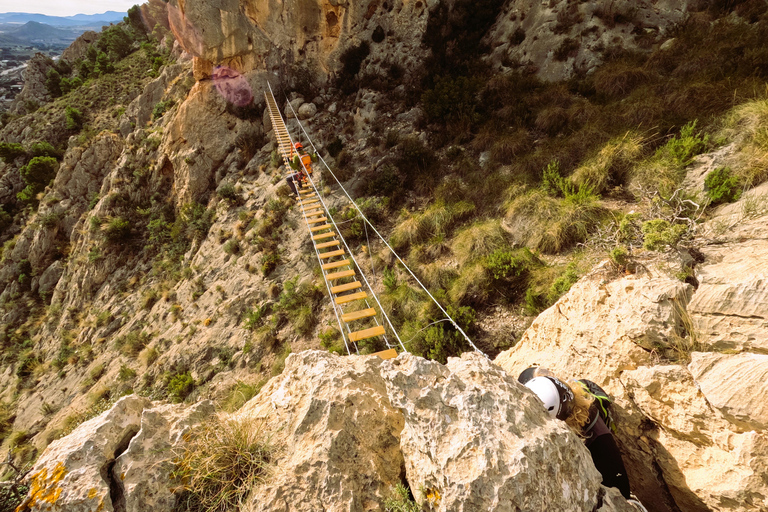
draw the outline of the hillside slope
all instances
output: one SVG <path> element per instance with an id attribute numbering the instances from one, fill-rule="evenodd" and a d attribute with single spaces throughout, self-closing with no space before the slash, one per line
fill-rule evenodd
<path id="1" fill-rule="evenodd" d="M 632 462 L 632 484 L 659 510 L 760 507 L 766 493 L 751 475 L 712 491 L 707 457 L 724 458 L 722 435 L 761 461 L 764 423 L 723 391 L 700 391 L 718 412 L 716 425 L 704 429 L 695 418 L 703 399 L 694 388 L 718 355 L 760 356 L 764 299 L 760 287 L 727 312 L 750 311 L 748 328 L 722 320 L 705 297 L 731 293 L 726 276 L 743 271 L 713 264 L 729 255 L 717 245 L 730 235 L 759 243 L 764 200 L 756 190 L 765 179 L 765 63 L 768 20 L 759 2 L 674 4 L 668 19 L 649 3 L 618 15 L 582 11 L 614 4 L 555 2 L 534 10 L 529 2 L 457 1 L 425 5 L 421 2 L 235 4 L 152 2 L 129 13 L 129 22 L 73 44 L 66 65 L 38 58 L 13 112 L 2 120 L 0 307 L 0 431 L 3 447 L 19 465 L 32 462 L 47 446 L 132 392 L 153 400 L 190 403 L 210 397 L 222 409 L 235 410 L 283 370 L 288 354 L 314 348 L 345 354 L 306 233 L 285 182 L 262 98 L 269 80 L 287 117 L 289 100 L 345 188 L 484 353 L 497 358 L 512 376 L 525 364 L 542 363 L 571 376 L 590 373 L 617 396 L 629 429 L 619 438 Z M 353 250 L 379 277 L 376 287 L 410 353 L 444 363 L 469 347 L 383 248 L 372 242 L 330 173 L 317 165 L 323 191 Z M 582 318 L 607 299 L 578 295 L 596 289 L 645 287 L 649 275 L 664 282 L 650 318 L 635 318 L 638 332 L 655 331 L 649 339 L 632 331 L 611 340 L 598 337 L 582 359 L 558 351 L 587 334 L 551 317 Z M 685 380 L 682 436 L 669 435 L 676 420 L 655 411 L 655 388 Z M 556 56 L 533 44 L 551 33 L 572 39 Z M 609 303 L 601 314 L 610 319 L 623 306 L 630 317 L 637 302 Z M 715 207 L 745 192 L 731 218 Z M 360 344 L 361 354 L 382 349 L 380 340 Z M 287 121 L 292 133 L 306 143 L 295 118 Z M 736 462 L 733 471 L 743 476 L 752 468 Z M 703 287 L 716 274 L 721 291 Z M 623 47 L 597 47 L 618 37 Z M 640 435 L 650 439 L 647 449 L 635 445 Z M 588 48 L 573 45 L 581 32 Z M 562 296 L 586 273 L 572 295 Z M 611 259 L 593 274 L 594 262 Z"/>

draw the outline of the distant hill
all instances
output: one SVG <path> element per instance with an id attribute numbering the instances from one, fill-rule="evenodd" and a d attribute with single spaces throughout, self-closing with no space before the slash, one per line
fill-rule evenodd
<path id="1" fill-rule="evenodd" d="M 84 26 L 100 28 L 102 26 L 121 21 L 126 14 L 115 11 L 108 11 L 104 13 L 91 15 L 79 14 L 65 17 L 51 16 L 42 14 L 13 12 L 0 13 L 0 23 L 5 23 L 24 24 L 30 22 L 44 23 L 51 26 L 64 27 L 79 27 Z"/>
<path id="2" fill-rule="evenodd" d="M 79 34 L 79 31 L 67 30 L 62 30 L 49 25 L 33 21 L 30 21 L 20 27 L 10 30 L 5 34 L 19 40 L 31 42 L 51 42 L 74 41 Z"/>

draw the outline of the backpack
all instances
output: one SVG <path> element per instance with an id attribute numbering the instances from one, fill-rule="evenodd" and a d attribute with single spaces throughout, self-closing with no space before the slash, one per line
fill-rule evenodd
<path id="1" fill-rule="evenodd" d="M 611 414 L 611 408 L 612 400 L 608 394 L 597 384 L 587 379 L 576 380 L 584 389 L 589 394 L 593 397 L 598 413 L 592 421 L 585 431 L 589 431 L 594 425 L 598 416 L 602 418 L 608 428 L 614 433 L 616 433 L 616 427 Z"/>

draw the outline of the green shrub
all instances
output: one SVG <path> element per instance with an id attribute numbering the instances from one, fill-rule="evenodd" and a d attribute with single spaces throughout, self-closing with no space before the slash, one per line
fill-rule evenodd
<path id="1" fill-rule="evenodd" d="M 45 85 L 51 97 L 56 98 L 62 95 L 61 82 L 61 74 L 54 68 L 50 68 L 47 73 Z"/>
<path id="2" fill-rule="evenodd" d="M 62 155 L 61 151 L 60 151 L 53 147 L 49 142 L 45 141 L 40 141 L 31 144 L 29 153 L 34 157 L 51 157 L 59 159 Z"/>
<path id="3" fill-rule="evenodd" d="M 526 287 L 527 281 L 532 268 L 543 265 L 541 261 L 526 248 L 515 250 L 499 249 L 489 255 L 486 259 L 484 266 L 492 278 L 492 284 L 499 294 L 509 299 L 513 300 L 521 296 Z"/>
<path id="4" fill-rule="evenodd" d="M 67 130 L 77 131 L 81 129 L 83 125 L 83 115 L 81 111 L 70 106 L 66 106 L 65 111 L 65 125 Z"/>
<path id="5" fill-rule="evenodd" d="M 729 167 L 720 167 L 707 174 L 704 185 L 706 194 L 711 201 L 713 205 L 734 202 L 740 198 L 742 191 L 739 178 L 732 173 Z"/>
<path id="6" fill-rule="evenodd" d="M 126 240 L 131 236 L 131 225 L 130 221 L 122 217 L 115 217 L 110 220 L 103 229 L 104 236 L 107 241 L 111 243 L 116 244 Z"/>
<path id="7" fill-rule="evenodd" d="M 244 320 L 244 328 L 251 331 L 255 330 L 261 323 L 269 308 L 267 305 L 260 305 L 254 309 L 246 312 Z"/>
<path id="8" fill-rule="evenodd" d="M 696 131 L 697 120 L 695 120 L 685 125 L 681 130 L 679 136 L 674 138 L 667 142 L 662 151 L 667 151 L 679 167 L 683 168 L 690 164 L 694 157 L 704 152 L 707 148 L 709 144 L 709 135 L 702 136 L 701 132 Z"/>
<path id="9" fill-rule="evenodd" d="M 125 365 L 121 365 L 118 375 L 119 380 L 124 381 L 131 380 L 137 376 L 137 372 L 131 368 Z"/>
<path id="10" fill-rule="evenodd" d="M 21 156 L 26 156 L 26 151 L 22 145 L 18 143 L 0 142 L 0 157 L 7 163 L 11 163 L 17 158 Z"/>
<path id="11" fill-rule="evenodd" d="M 117 337 L 115 341 L 115 347 L 124 355 L 131 357 L 135 357 L 144 349 L 151 339 L 151 335 L 143 331 L 132 331 L 127 334 Z"/>
<path id="12" fill-rule="evenodd" d="M 163 116 L 165 112 L 175 105 L 175 100 L 171 99 L 167 99 L 169 100 L 164 100 L 157 103 L 154 108 L 152 114 L 152 119 L 153 121 Z"/>
<path id="13" fill-rule="evenodd" d="M 36 156 L 30 160 L 28 164 L 20 169 L 19 171 L 26 184 L 33 187 L 37 191 L 42 190 L 54 177 L 56 172 L 57 162 L 55 158 L 42 156 Z"/>
<path id="14" fill-rule="evenodd" d="M 414 501 L 411 495 L 410 489 L 398 482 L 391 490 L 390 496 L 384 501 L 385 512 L 422 512 L 422 508 Z"/>
<path id="15" fill-rule="evenodd" d="M 183 402 L 193 390 L 195 386 L 195 382 L 189 372 L 184 372 L 172 376 L 167 386 L 167 394 L 172 401 L 176 403 Z"/>
<path id="16" fill-rule="evenodd" d="M 224 244 L 223 248 L 224 252 L 231 255 L 235 255 L 240 253 L 241 249 L 238 241 L 234 238 L 229 240 Z"/>
<path id="17" fill-rule="evenodd" d="M 231 182 L 227 181 L 222 181 L 216 191 L 216 193 L 219 198 L 228 200 L 236 203 L 239 199 L 239 195 L 235 187 Z"/>
<path id="18" fill-rule="evenodd" d="M 688 226 L 681 224 L 672 224 L 668 221 L 661 219 L 655 219 L 643 223 L 642 228 L 644 239 L 643 247 L 648 250 L 658 251 L 662 251 L 669 247 L 675 247 L 686 233 L 688 230 Z"/>

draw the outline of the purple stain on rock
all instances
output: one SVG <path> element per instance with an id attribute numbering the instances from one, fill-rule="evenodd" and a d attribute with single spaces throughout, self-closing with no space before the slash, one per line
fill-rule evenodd
<path id="1" fill-rule="evenodd" d="M 225 66 L 215 66 L 213 72 L 212 79 L 218 92 L 229 102 L 239 107 L 248 106 L 253 100 L 253 96 L 251 88 L 246 78 L 235 70 Z"/>

